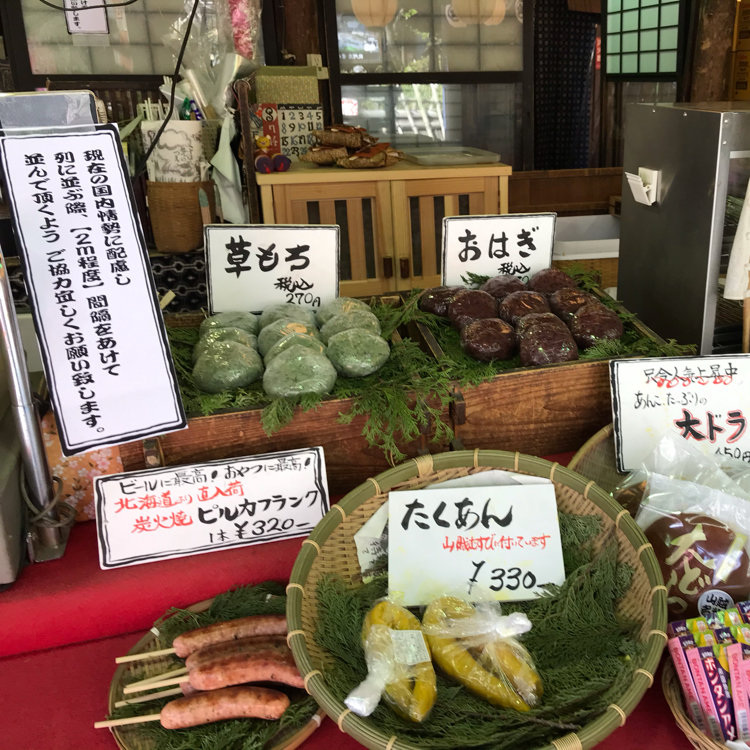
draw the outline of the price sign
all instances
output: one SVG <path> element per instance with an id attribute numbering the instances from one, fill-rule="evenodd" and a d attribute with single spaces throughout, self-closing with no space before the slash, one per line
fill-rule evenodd
<path id="1" fill-rule="evenodd" d="M 49 128 L 41 135 L 5 135 L 0 142 L 0 157 L 6 179 L 7 193 L 41 351 L 64 454 L 68 455 L 106 444 L 116 444 L 185 427 L 186 421 L 140 223 L 135 213 L 131 184 L 123 158 L 116 126 L 100 125 L 83 129 Z"/>
<path id="2" fill-rule="evenodd" d="M 750 411 L 750 355 L 737 354 L 708 357 L 663 358 L 610 361 L 610 382 L 612 395 L 614 434 L 618 469 L 623 472 L 637 469 L 666 433 L 671 432 L 688 441 L 708 454 L 750 462 L 750 432 L 747 428 Z"/>
<path id="3" fill-rule="evenodd" d="M 204 228 L 209 306 L 212 313 L 231 311 L 261 312 L 268 306 L 283 303 L 292 303 L 316 310 L 322 305 L 338 296 L 339 227 L 319 225 L 300 226 L 284 225 L 209 225 Z"/>
<path id="4" fill-rule="evenodd" d="M 561 584 L 565 579 L 554 486 L 549 482 L 539 484 L 493 487 L 436 487 L 422 490 L 389 492 L 389 540 L 388 544 L 389 596 L 404 606 L 423 606 L 445 593 L 472 600 L 494 599 L 504 601 L 532 600 L 547 583 Z"/>
<path id="5" fill-rule="evenodd" d="M 447 286 L 465 285 L 464 277 L 471 273 L 482 276 L 513 275 L 526 282 L 537 272 L 551 266 L 556 213 L 551 213 L 537 214 L 511 214 L 488 216 L 462 216 L 444 217 L 443 222 L 443 284 Z"/>
<path id="6" fill-rule="evenodd" d="M 100 566 L 105 569 L 280 540 L 308 535 L 329 508 L 326 472 L 322 446 L 300 450 L 279 452 L 192 465 L 100 477 L 94 480 Z"/>

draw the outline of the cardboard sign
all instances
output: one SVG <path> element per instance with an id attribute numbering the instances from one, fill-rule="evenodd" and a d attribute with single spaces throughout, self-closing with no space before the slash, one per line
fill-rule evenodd
<path id="1" fill-rule="evenodd" d="M 5 135 L 0 141 L 0 152 L 14 228 L 21 255 L 36 330 L 64 454 L 69 455 L 103 445 L 120 443 L 185 427 L 186 421 L 140 224 L 136 216 L 130 180 L 122 156 L 117 128 L 109 124 L 80 130 L 50 129 L 42 135 Z"/>
<path id="2" fill-rule="evenodd" d="M 322 130 L 324 126 L 322 106 L 318 104 L 259 103 L 254 105 L 254 110 L 251 116 L 251 131 L 254 138 L 263 135 L 270 137 L 272 152 L 280 152 L 293 159 L 305 153 L 313 146 L 317 144 L 317 140 L 313 134 L 313 130 Z"/>
<path id="3" fill-rule="evenodd" d="M 106 0 L 64 0 L 64 7 L 68 9 L 64 12 L 67 28 L 69 34 L 109 34 L 107 10 L 101 6 L 106 4 Z M 88 6 L 100 6 L 90 8 Z"/>
<path id="4" fill-rule="evenodd" d="M 292 303 L 315 310 L 338 295 L 339 227 L 318 225 L 303 226 L 281 225 L 209 225 L 204 228 L 209 307 L 212 313 L 235 311 L 261 312 L 273 304 Z"/>
<path id="5" fill-rule="evenodd" d="M 637 359 L 610 362 L 610 382 L 612 395 L 614 434 L 618 469 L 622 472 L 635 470 L 654 449 L 661 438 L 670 431 L 689 441 L 708 454 L 750 462 L 750 432 L 747 428 L 750 415 L 750 355 L 737 354 L 703 357 Z"/>
<path id="6" fill-rule="evenodd" d="M 329 502 L 323 448 L 317 447 L 294 451 L 285 451 L 184 466 L 100 477 L 94 480 L 100 566 L 105 569 L 274 541 L 308 535 L 329 508 Z"/>
<path id="7" fill-rule="evenodd" d="M 538 214 L 510 214 L 490 216 L 462 216 L 444 217 L 443 222 L 443 284 L 447 286 L 465 285 L 468 273 L 491 277 L 508 274 L 526 281 L 537 272 L 551 266 L 556 213 Z"/>
<path id="8" fill-rule="evenodd" d="M 550 483 L 494 487 L 436 487 L 422 490 L 389 492 L 389 540 L 388 544 L 389 596 L 404 606 L 422 606 L 445 594 L 472 600 L 518 601 L 533 599 L 547 583 L 561 584 L 565 578 L 554 488 Z"/>

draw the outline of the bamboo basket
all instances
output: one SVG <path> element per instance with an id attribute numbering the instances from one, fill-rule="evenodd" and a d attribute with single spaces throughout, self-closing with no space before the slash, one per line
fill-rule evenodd
<path id="1" fill-rule="evenodd" d="M 622 473 L 617 470 L 614 440 L 614 425 L 610 424 L 601 429 L 585 442 L 575 454 L 568 464 L 569 469 L 595 481 L 598 485 L 611 494 L 623 481 L 627 477 L 627 473 Z"/>
<path id="2" fill-rule="evenodd" d="M 184 666 L 183 661 L 172 655 L 163 655 L 140 661 L 118 664 L 111 682 L 108 697 L 108 709 L 111 714 L 115 710 L 117 702 L 132 696 L 125 695 L 122 690 L 128 683 L 138 679 L 157 678 L 172 669 Z M 264 750 L 294 750 L 319 728 L 323 718 L 320 708 L 303 726 L 290 729 L 282 729 L 265 745 Z M 111 727 L 110 729 L 119 750 L 158 750 L 153 741 L 136 724 Z M 143 635 L 127 653 L 138 654 L 168 648 L 170 644 L 161 639 L 152 628 Z M 207 599 L 186 608 L 197 613 L 207 610 L 214 599 Z M 149 706 L 146 701 L 143 706 Z"/>
<path id="3" fill-rule="evenodd" d="M 303 544 L 292 571 L 287 591 L 288 640 L 308 691 L 340 728 L 365 746 L 374 750 L 417 750 L 418 746 L 394 736 L 387 736 L 371 721 L 352 714 L 331 691 L 326 681 L 326 671 L 332 657 L 317 646 L 314 637 L 317 615 L 317 583 L 324 575 L 335 574 L 352 584 L 360 583 L 361 577 L 353 535 L 388 498 L 388 490 L 420 488 L 430 483 L 464 476 L 491 469 L 504 469 L 552 479 L 559 508 L 567 512 L 598 515 L 602 521 L 602 539 L 613 530 L 618 541 L 620 561 L 631 563 L 634 570 L 633 581 L 620 606 L 622 614 L 641 624 L 640 636 L 645 646 L 645 656 L 635 670 L 633 680 L 617 701 L 577 732 L 565 735 L 539 750 L 587 750 L 621 726 L 651 684 L 666 641 L 666 591 L 653 550 L 631 517 L 595 483 L 555 463 L 517 453 L 491 450 L 474 450 L 421 456 L 371 478 L 350 492 L 326 514 Z"/>
<path id="4" fill-rule="evenodd" d="M 689 718 L 685 710 L 682 691 L 679 679 L 670 660 L 666 658 L 662 671 L 662 688 L 665 698 L 678 726 L 686 736 L 692 747 L 698 750 L 725 750 L 725 745 L 720 744 L 704 734 L 699 729 Z"/>

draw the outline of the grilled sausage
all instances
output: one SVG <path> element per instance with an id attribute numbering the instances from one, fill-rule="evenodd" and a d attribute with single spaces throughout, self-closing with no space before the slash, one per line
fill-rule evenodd
<path id="1" fill-rule="evenodd" d="M 160 724 L 167 729 L 177 729 L 191 727 L 223 720 L 237 718 L 258 718 L 272 720 L 279 719 L 290 703 L 288 696 L 276 690 L 253 686 L 229 687 L 208 693 L 198 693 L 189 697 L 178 698 L 166 704 L 160 712 Z"/>
<path id="2" fill-rule="evenodd" d="M 211 661 L 242 653 L 249 653 L 260 650 L 276 649 L 284 653 L 290 652 L 284 635 L 273 635 L 271 636 L 252 636 L 229 641 L 224 641 L 206 646 L 193 652 L 186 657 L 185 664 L 189 671 L 194 669 Z"/>
<path id="3" fill-rule="evenodd" d="M 304 682 L 296 666 L 291 652 L 284 653 L 276 649 L 265 649 L 252 652 L 243 652 L 211 661 L 190 671 L 189 676 L 191 685 L 198 690 L 214 690 L 231 685 L 238 685 L 243 683 L 276 682 L 299 688 L 304 687 Z"/>
<path id="4" fill-rule="evenodd" d="M 256 615 L 225 621 L 182 633 L 175 638 L 172 644 L 178 657 L 184 658 L 194 651 L 214 643 L 233 640 L 251 636 L 276 635 L 283 635 L 287 633 L 286 619 L 285 615 Z"/>

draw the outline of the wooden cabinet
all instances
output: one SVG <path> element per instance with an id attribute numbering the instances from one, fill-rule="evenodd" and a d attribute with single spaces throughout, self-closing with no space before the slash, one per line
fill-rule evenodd
<path id="1" fill-rule="evenodd" d="M 257 175 L 264 223 L 289 224 L 338 224 L 340 228 L 340 295 L 359 296 L 435 286 L 441 282 L 442 220 L 444 216 L 508 213 L 508 179 L 512 167 L 500 163 L 454 166 L 419 166 L 404 161 L 386 168 L 352 170 L 295 162 L 288 172 Z"/>

